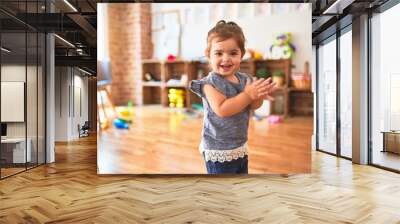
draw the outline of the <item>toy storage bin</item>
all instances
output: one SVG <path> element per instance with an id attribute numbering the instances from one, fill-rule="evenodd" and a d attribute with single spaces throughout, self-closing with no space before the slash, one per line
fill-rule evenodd
<path id="1" fill-rule="evenodd" d="M 307 90 L 311 89 L 311 77 L 310 75 L 306 75 L 302 73 L 296 73 L 291 75 L 293 87 L 297 89 L 302 89 Z"/>

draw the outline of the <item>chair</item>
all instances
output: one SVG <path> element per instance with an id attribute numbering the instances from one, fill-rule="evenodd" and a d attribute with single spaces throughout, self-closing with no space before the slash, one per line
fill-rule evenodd
<path id="1" fill-rule="evenodd" d="M 81 127 L 78 123 L 78 126 L 79 138 L 83 137 L 87 137 L 89 134 L 90 125 L 89 121 L 85 121 L 85 122 Z"/>

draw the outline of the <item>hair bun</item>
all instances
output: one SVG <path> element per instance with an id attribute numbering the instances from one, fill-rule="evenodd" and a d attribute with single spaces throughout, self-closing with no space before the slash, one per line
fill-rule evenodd
<path id="1" fill-rule="evenodd" d="M 218 21 L 216 25 L 219 25 L 226 24 L 226 21 L 225 20 L 221 20 L 219 21 Z"/>
<path id="2" fill-rule="evenodd" d="M 223 25 L 227 24 L 228 25 L 236 26 L 238 25 L 234 22 L 232 21 L 226 22 L 225 20 L 222 20 L 218 21 L 216 25 Z"/>

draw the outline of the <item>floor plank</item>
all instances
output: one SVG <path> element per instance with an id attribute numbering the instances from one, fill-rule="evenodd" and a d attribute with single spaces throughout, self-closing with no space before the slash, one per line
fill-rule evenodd
<path id="1" fill-rule="evenodd" d="M 100 174 L 197 174 L 206 173 L 204 162 L 198 150 L 202 126 L 202 117 L 192 116 L 182 112 L 156 106 L 148 106 L 146 107 L 136 107 L 133 122 L 129 130 L 110 128 L 99 135 L 98 150 L 99 162 L 98 166 Z M 267 173 L 271 174 L 288 173 L 309 173 L 311 169 L 311 152 L 312 118 L 307 117 L 291 118 L 280 124 L 268 124 L 266 119 L 259 121 L 251 120 L 249 128 L 249 174 L 260 174 Z"/>
<path id="2" fill-rule="evenodd" d="M 96 135 L 64 144 L 56 143 L 56 163 L 42 166 L 0 181 L 0 223 L 154 223 L 326 223 L 400 223 L 400 183 L 400 175 L 373 167 L 353 164 L 349 161 L 318 152 L 312 151 L 312 174 L 274 175 L 213 176 L 201 175 L 97 175 Z"/>

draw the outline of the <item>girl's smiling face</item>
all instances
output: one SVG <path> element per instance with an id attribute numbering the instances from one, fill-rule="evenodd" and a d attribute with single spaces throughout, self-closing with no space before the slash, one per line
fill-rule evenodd
<path id="1" fill-rule="evenodd" d="M 240 68 L 240 64 L 242 55 L 241 51 L 234 38 L 230 38 L 223 41 L 219 41 L 218 38 L 214 38 L 211 43 L 210 54 L 209 58 L 212 70 L 220 75 L 227 76 L 235 74 Z"/>

